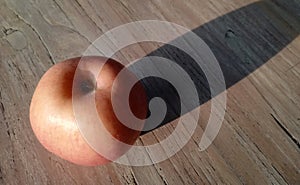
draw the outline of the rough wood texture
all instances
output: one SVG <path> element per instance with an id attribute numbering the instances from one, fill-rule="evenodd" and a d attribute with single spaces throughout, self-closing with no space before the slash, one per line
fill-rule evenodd
<path id="1" fill-rule="evenodd" d="M 110 1 L 84 0 L 69 1 L 57 0 L 42 1 L 0 0 L 0 122 L 0 184 L 206 184 L 300 184 L 300 150 L 299 146 L 300 134 L 300 17 L 300 3 L 296 0 L 276 0 L 260 2 L 249 0 L 239 0 L 217 1 L 212 0 L 186 1 L 163 1 L 155 0 L 143 1 L 135 0 L 126 2 L 114 0 Z M 197 129 L 190 142 L 179 152 L 168 160 L 151 166 L 133 167 L 114 164 L 97 167 L 82 167 L 71 164 L 49 153 L 39 144 L 30 127 L 28 112 L 31 98 L 35 87 L 43 73 L 55 63 L 64 59 L 81 55 L 88 45 L 106 31 L 119 25 L 132 21 L 146 19 L 167 20 L 184 26 L 191 29 L 205 40 L 212 49 L 219 61 L 224 72 L 228 90 L 227 108 L 224 122 L 217 138 L 206 151 L 200 152 L 197 145 L 207 122 L 210 110 L 210 100 L 204 98 L 201 107 L 201 117 Z M 143 56 L 151 52 L 160 52 L 169 49 L 157 44 L 142 44 L 125 49 L 122 54 L 128 61 Z M 154 143 L 164 138 L 172 132 L 174 124 L 167 125 L 141 136 L 138 143 L 149 144 Z M 175 119 L 177 115 L 171 115 L 169 121 Z"/>

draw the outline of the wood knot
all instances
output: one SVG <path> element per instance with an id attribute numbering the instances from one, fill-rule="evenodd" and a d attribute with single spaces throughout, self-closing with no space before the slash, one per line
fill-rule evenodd
<path id="1" fill-rule="evenodd" d="M 229 29 L 228 29 L 225 34 L 225 38 L 232 38 L 236 36 L 235 32 L 233 30 Z"/>

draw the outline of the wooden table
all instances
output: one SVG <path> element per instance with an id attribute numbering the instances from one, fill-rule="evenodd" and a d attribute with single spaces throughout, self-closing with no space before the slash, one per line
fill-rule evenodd
<path id="1" fill-rule="evenodd" d="M 0 80 L 0 148 L 0 184 L 296 184 L 300 184 L 300 81 L 300 2 L 296 0 L 272 0 L 268 1 L 240 0 L 217 1 L 211 0 L 182 0 L 116 1 L 78 0 L 72 1 L 54 0 L 44 1 L 0 0 Z M 209 45 L 219 62 L 225 77 L 227 89 L 227 105 L 226 114 L 219 134 L 207 150 L 199 152 L 198 144 L 210 113 L 211 99 L 205 99 L 201 104 L 201 116 L 193 137 L 181 150 L 168 160 L 150 166 L 132 167 L 113 163 L 105 166 L 93 167 L 83 167 L 72 164 L 57 157 L 45 150 L 37 140 L 31 129 L 29 119 L 29 107 L 31 98 L 38 81 L 46 70 L 59 61 L 79 55 L 96 39 L 107 31 L 122 24 L 139 20 L 164 20 L 176 23 L 192 30 Z M 162 44 L 152 43 L 142 43 L 124 49 L 121 53 L 123 58 L 129 61 L 166 48 Z M 174 123 L 166 125 L 141 136 L 138 142 L 146 145 L 157 142 L 168 136 L 174 130 Z M 168 121 L 177 118 L 173 116 Z"/>

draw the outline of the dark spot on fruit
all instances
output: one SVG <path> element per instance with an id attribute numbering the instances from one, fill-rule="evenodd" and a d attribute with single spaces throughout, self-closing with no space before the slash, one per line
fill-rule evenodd
<path id="1" fill-rule="evenodd" d="M 84 94 L 88 93 L 95 90 L 95 86 L 94 82 L 93 82 L 90 80 L 85 80 L 81 82 L 79 87 L 80 87 L 81 92 Z"/>
<path id="2" fill-rule="evenodd" d="M 74 80 L 76 80 L 75 84 L 77 89 L 79 90 L 79 94 L 86 94 L 92 92 L 96 89 L 96 81 L 93 75 L 90 71 L 85 70 L 77 69 L 76 74 L 77 75 Z"/>

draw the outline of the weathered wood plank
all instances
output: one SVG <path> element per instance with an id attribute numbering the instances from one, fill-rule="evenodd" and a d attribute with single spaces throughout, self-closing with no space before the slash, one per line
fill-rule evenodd
<path id="1" fill-rule="evenodd" d="M 248 0 L 212 1 L 179 1 L 140 1 L 136 0 L 127 2 L 86 0 L 70 1 L 55 0 L 42 2 L 32 1 L 5 0 L 0 2 L 0 164 L 0 184 L 300 184 L 299 146 L 300 134 L 300 51 L 300 17 L 299 19 L 300 3 L 295 0 L 286 1 L 280 0 L 260 2 Z M 97 167 L 81 167 L 67 162 L 46 151 L 36 139 L 30 127 L 28 114 L 31 97 L 35 87 L 43 73 L 56 62 L 68 58 L 81 55 L 87 46 L 107 30 L 128 22 L 145 19 L 154 19 L 170 21 L 191 28 L 208 43 L 221 63 L 223 62 L 228 91 L 226 116 L 218 137 L 206 151 L 200 152 L 197 145 L 205 128 L 210 112 L 210 98 L 206 99 L 201 106 L 201 116 L 196 130 L 190 142 L 179 152 L 168 160 L 151 166 L 133 167 L 114 164 Z M 126 48 L 117 55 L 122 59 L 129 61 L 143 56 L 152 52 L 163 53 L 167 51 L 162 44 L 145 43 Z M 173 122 L 140 137 L 138 144 L 153 144 L 167 137 L 173 130 L 178 118 L 174 113 Z"/>

